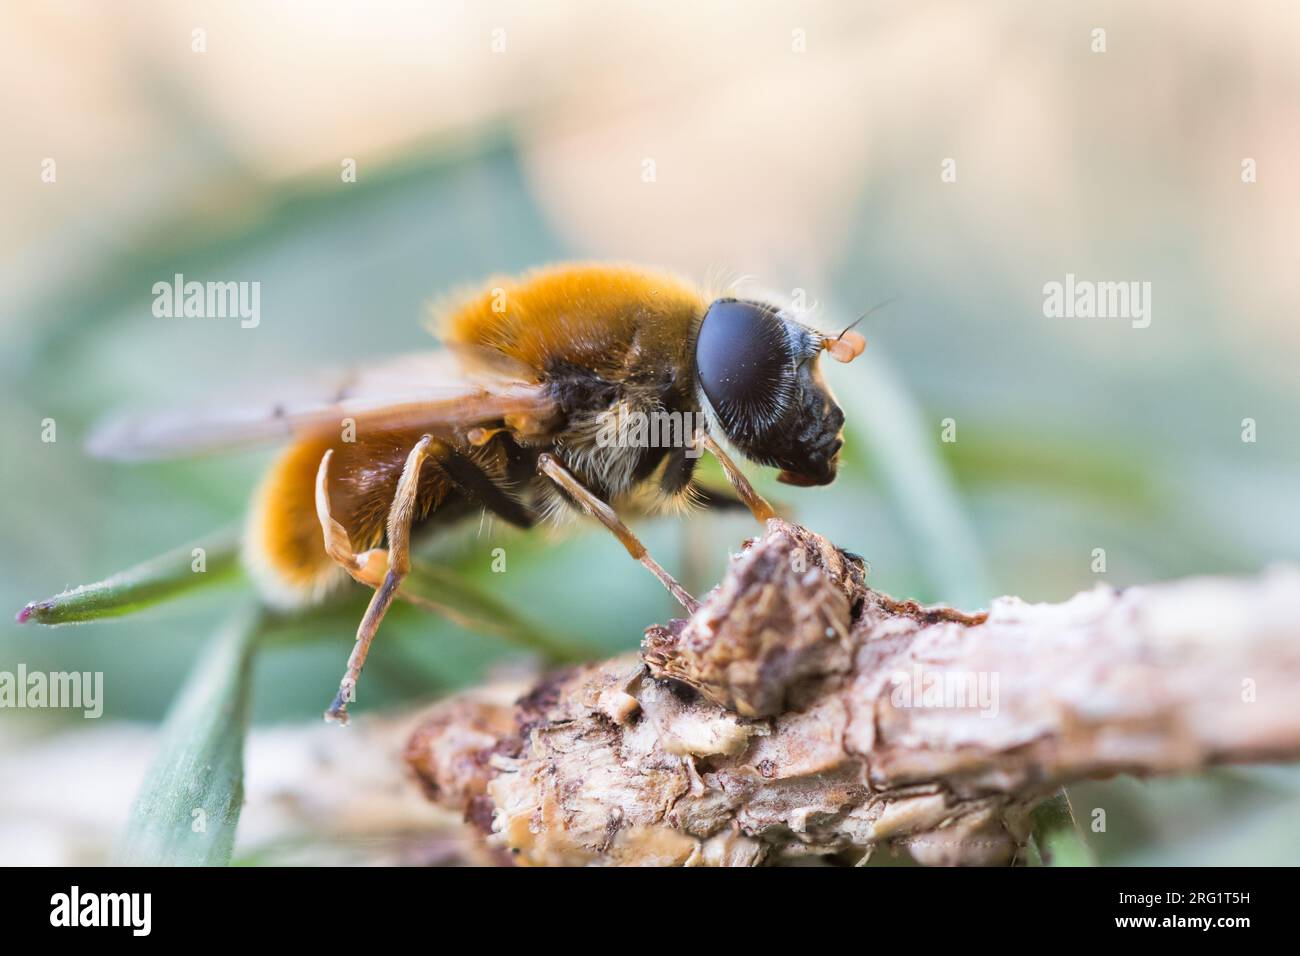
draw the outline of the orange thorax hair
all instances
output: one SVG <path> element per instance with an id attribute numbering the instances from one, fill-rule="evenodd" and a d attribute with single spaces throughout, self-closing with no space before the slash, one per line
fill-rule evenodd
<path id="1" fill-rule="evenodd" d="M 475 292 L 444 311 L 438 332 L 449 345 L 492 350 L 526 367 L 540 378 L 559 363 L 581 366 L 607 378 L 617 379 L 639 365 L 685 370 L 691 366 L 689 352 L 695 329 L 708 304 L 694 286 L 672 275 L 633 267 L 584 264 L 550 267 L 530 272 L 516 278 L 494 277 Z"/>

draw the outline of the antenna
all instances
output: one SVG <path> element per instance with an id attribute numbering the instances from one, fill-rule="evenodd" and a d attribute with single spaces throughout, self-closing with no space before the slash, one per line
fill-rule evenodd
<path id="1" fill-rule="evenodd" d="M 852 330 L 874 312 L 893 302 L 896 298 L 890 298 L 867 310 L 844 329 L 834 338 L 823 338 L 822 347 L 835 359 L 843 363 L 850 362 L 864 352 L 866 344 L 865 337 Z"/>

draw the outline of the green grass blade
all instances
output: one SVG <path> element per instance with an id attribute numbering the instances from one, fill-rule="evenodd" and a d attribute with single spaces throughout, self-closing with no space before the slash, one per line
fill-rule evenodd
<path id="1" fill-rule="evenodd" d="M 888 364 L 869 351 L 851 365 L 850 373 L 835 377 L 835 388 L 841 395 L 854 440 L 845 452 L 858 458 L 878 475 L 885 494 L 905 527 L 932 593 L 927 598 L 966 607 L 986 606 L 993 595 L 973 529 L 967 519 L 951 476 L 939 453 L 939 423 L 928 423 L 903 383 Z M 855 443 L 864 447 L 853 451 Z"/>
<path id="2" fill-rule="evenodd" d="M 193 544 L 178 548 L 96 583 L 80 586 L 46 599 L 29 603 L 16 615 L 19 623 L 30 621 L 47 625 L 61 625 L 127 615 L 180 595 L 230 578 L 239 571 L 239 538 L 237 532 L 231 530 L 212 535 Z M 203 549 L 203 570 L 197 570 L 199 559 L 197 549 Z"/>
<path id="3" fill-rule="evenodd" d="M 137 796 L 115 860 L 120 865 L 220 866 L 228 864 L 243 800 L 243 752 L 248 719 L 252 659 L 261 627 L 261 612 L 249 606 L 236 614 L 213 638 L 192 672 L 161 728 L 161 748 Z"/>
<path id="4" fill-rule="evenodd" d="M 540 655 L 549 663 L 570 663 L 591 659 L 595 654 L 592 650 L 548 633 L 515 613 L 508 604 L 486 593 L 483 589 L 455 571 L 425 562 L 414 561 L 400 589 L 401 597 L 445 615 L 468 630 L 488 632 Z"/>
<path id="5" fill-rule="evenodd" d="M 1033 839 L 1043 865 L 1061 867 L 1095 866 L 1095 856 L 1074 818 L 1066 792 L 1062 789 L 1054 798 L 1041 804 L 1035 809 Z"/>

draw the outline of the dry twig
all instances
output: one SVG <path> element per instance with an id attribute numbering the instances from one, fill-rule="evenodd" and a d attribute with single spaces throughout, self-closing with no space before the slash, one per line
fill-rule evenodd
<path id="1" fill-rule="evenodd" d="M 924 864 L 993 864 L 1013 861 L 1028 836 L 1030 810 L 1065 783 L 1120 773 L 1169 774 L 1221 763 L 1293 758 L 1300 754 L 1300 569 L 1280 568 L 1251 580 L 1193 579 L 1118 592 L 1102 586 L 1059 604 L 1027 604 L 1015 598 L 998 599 L 986 615 L 893 600 L 864 586 L 862 568 L 828 541 L 800 527 L 773 519 L 765 535 L 736 557 L 726 578 L 691 619 L 648 628 L 641 654 L 555 672 L 518 699 L 506 688 L 487 688 L 439 703 L 411 738 L 406 757 L 432 798 L 459 811 L 488 835 L 491 846 L 528 864 L 760 864 L 816 855 L 855 863 L 880 847 L 903 848 Z"/>

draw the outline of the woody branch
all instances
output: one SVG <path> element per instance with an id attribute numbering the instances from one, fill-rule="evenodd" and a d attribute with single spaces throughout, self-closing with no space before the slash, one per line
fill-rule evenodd
<path id="1" fill-rule="evenodd" d="M 1295 759 L 1300 749 L 1300 568 L 1278 568 L 1252 579 L 1193 579 L 1119 591 L 1101 586 L 1057 605 L 1002 598 L 980 615 L 894 600 L 865 586 L 862 570 L 821 536 L 775 519 L 765 534 L 734 560 L 726 578 L 689 620 L 648 628 L 641 653 L 552 674 L 522 695 L 507 687 L 484 688 L 437 704 L 411 738 L 406 758 L 433 800 L 464 814 L 503 857 L 530 864 L 759 864 L 814 854 L 856 863 L 881 847 L 904 850 L 923 864 L 1001 864 L 1015 860 L 1027 841 L 1032 808 L 1064 784 L 1118 773 L 1175 774 L 1217 763 Z"/>

